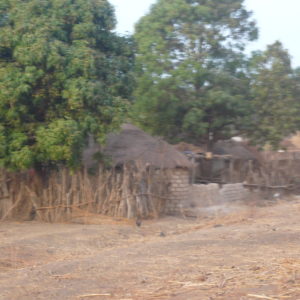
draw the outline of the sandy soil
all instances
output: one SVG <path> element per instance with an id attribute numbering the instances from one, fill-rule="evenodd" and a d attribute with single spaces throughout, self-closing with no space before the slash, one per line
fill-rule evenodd
<path id="1" fill-rule="evenodd" d="M 198 300 L 229 299 L 247 300 L 252 299 L 300 299 L 300 202 L 295 200 L 265 207 L 245 207 L 226 215 L 195 219 L 169 218 L 145 221 L 139 229 L 129 222 L 89 216 L 86 220 L 94 225 L 78 224 L 46 224 L 34 222 L 0 224 L 0 299 L 14 300 L 51 299 L 172 299 Z M 81 223 L 83 219 L 77 219 L 76 223 Z"/>

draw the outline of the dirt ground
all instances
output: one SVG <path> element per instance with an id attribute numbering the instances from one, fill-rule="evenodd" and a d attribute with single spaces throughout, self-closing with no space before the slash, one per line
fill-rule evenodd
<path id="1" fill-rule="evenodd" d="M 47 224 L 34 222 L 16 223 L 0 223 L 0 299 L 14 300 L 51 299 L 117 299 L 121 300 L 140 299 L 208 300 L 219 299 L 241 300 L 256 299 L 300 299 L 300 201 L 295 199 L 263 207 L 246 206 L 226 215 L 204 216 L 198 219 L 168 218 L 144 221 L 140 229 L 129 222 L 91 216 L 76 219 L 76 224 Z M 81 224 L 84 220 L 93 225 Z"/>

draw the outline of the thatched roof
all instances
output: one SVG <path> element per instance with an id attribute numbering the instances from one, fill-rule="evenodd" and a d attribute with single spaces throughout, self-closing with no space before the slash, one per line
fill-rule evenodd
<path id="1" fill-rule="evenodd" d="M 191 164 L 184 154 L 179 152 L 171 145 L 161 139 L 153 137 L 136 127 L 130 124 L 123 124 L 119 133 L 109 134 L 104 152 L 106 155 L 111 156 L 114 166 L 119 165 L 134 161 L 144 165 L 149 165 L 154 167 L 167 169 L 180 168 L 190 168 Z"/>
<path id="2" fill-rule="evenodd" d="M 262 157 L 265 162 L 276 161 L 293 161 L 300 160 L 300 150 L 294 150 L 296 151 L 291 150 L 289 151 L 266 151 L 262 152 Z"/>
<path id="3" fill-rule="evenodd" d="M 229 141 L 219 141 L 214 145 L 213 149 L 213 153 L 219 155 L 231 155 L 233 158 L 246 161 L 249 160 L 257 160 L 258 158 L 247 146 L 240 142 L 238 142 L 231 140 L 227 140 Z"/>
<path id="4" fill-rule="evenodd" d="M 183 152 L 190 152 L 198 154 L 199 153 L 203 153 L 208 152 L 205 149 L 199 146 L 198 146 L 184 142 L 177 143 L 179 144 L 174 145 L 175 149 L 182 153 Z"/>

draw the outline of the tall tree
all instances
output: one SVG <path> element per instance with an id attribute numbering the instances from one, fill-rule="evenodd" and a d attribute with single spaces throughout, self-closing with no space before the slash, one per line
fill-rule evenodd
<path id="1" fill-rule="evenodd" d="M 248 134 L 254 143 L 262 145 L 267 143 L 277 147 L 282 138 L 294 132 L 299 129 L 300 119 L 300 78 L 297 72 L 292 68 L 290 56 L 288 52 L 278 40 L 273 44 L 268 46 L 266 51 L 254 53 L 250 64 L 251 90 L 253 114 L 249 129 Z"/>
<path id="2" fill-rule="evenodd" d="M 137 45 L 137 88 L 135 92 L 136 100 L 135 106 L 139 122 L 154 133 L 163 135 L 172 141 L 180 139 L 190 140 L 194 142 L 207 142 L 228 136 L 241 121 L 242 117 L 247 113 L 249 104 L 246 100 L 248 80 L 243 71 L 245 67 L 243 51 L 246 42 L 253 40 L 258 36 L 255 22 L 251 20 L 251 12 L 247 11 L 243 5 L 243 0 L 159 0 L 152 8 L 149 14 L 142 18 L 136 26 L 135 38 Z"/>
<path id="3" fill-rule="evenodd" d="M 73 167 L 80 163 L 80 155 L 84 139 L 92 133 L 98 140 L 102 140 L 107 132 L 117 127 L 120 123 L 131 94 L 132 84 L 131 68 L 133 63 L 132 43 L 130 39 L 117 36 L 113 30 L 115 25 L 115 18 L 112 6 L 105 0 L 0 0 L 0 165 L 14 169 L 24 169 L 42 164 L 63 163 Z"/>

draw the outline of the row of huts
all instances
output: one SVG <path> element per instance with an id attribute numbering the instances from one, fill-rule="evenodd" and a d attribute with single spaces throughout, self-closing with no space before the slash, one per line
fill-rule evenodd
<path id="1" fill-rule="evenodd" d="M 86 169 L 76 174 L 71 174 L 66 170 L 46 175 L 47 179 L 32 178 L 30 174 L 19 176 L 13 175 L 0 186 L 0 219 L 20 214 L 35 217 L 48 221 L 55 221 L 61 218 L 70 217 L 76 212 L 89 211 L 94 213 L 126 218 L 143 217 L 157 217 L 163 214 L 177 214 L 182 213 L 183 208 L 190 198 L 192 193 L 195 198 L 195 184 L 202 185 L 213 183 L 220 185 L 233 184 L 243 184 L 250 187 L 260 187 L 272 188 L 277 186 L 289 189 L 297 184 L 297 175 L 300 171 L 296 150 L 292 160 L 290 152 L 268 154 L 262 153 L 242 142 L 231 141 L 221 141 L 215 144 L 213 153 L 207 153 L 203 148 L 183 143 L 174 146 L 169 144 L 160 138 L 153 137 L 131 124 L 124 124 L 119 132 L 108 134 L 106 145 L 103 149 L 91 138 L 83 154 L 83 163 Z M 106 166 L 100 166 L 97 158 L 101 152 L 107 162 Z M 199 194 L 198 198 L 203 197 Z"/>

